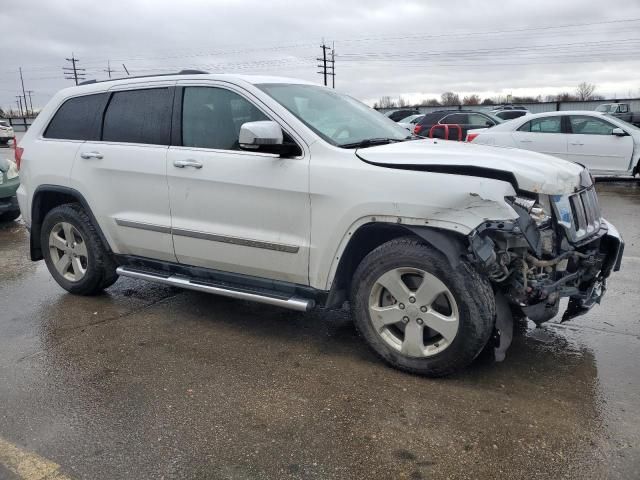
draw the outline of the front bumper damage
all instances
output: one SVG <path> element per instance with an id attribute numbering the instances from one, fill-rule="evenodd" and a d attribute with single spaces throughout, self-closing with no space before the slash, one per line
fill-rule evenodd
<path id="1" fill-rule="evenodd" d="M 511 331 L 514 317 L 526 317 L 539 325 L 559 314 L 560 298 L 569 298 L 568 306 L 562 317 L 563 322 L 584 314 L 601 301 L 606 289 L 606 282 L 611 273 L 619 270 L 624 249 L 624 242 L 616 228 L 601 217 L 594 188 L 590 185 L 571 196 L 553 198 L 553 211 L 545 222 L 534 221 L 529 212 L 516 203 L 511 204 L 519 217 L 512 221 L 485 221 L 469 237 L 468 259 L 491 280 L 495 292 L 498 314 L 496 320 L 497 337 L 496 360 L 502 359 L 511 339 Z"/>
<path id="2" fill-rule="evenodd" d="M 575 294 L 569 295 L 569 301 L 568 306 L 562 317 L 562 322 L 566 321 L 586 313 L 595 305 L 599 304 L 606 290 L 606 281 L 612 272 L 620 271 L 621 263 L 624 250 L 624 242 L 621 236 L 615 227 L 607 221 L 603 219 L 604 226 L 601 228 L 606 232 L 601 236 L 599 248 L 602 256 L 602 261 L 600 267 L 600 271 L 596 278 L 587 283 Z"/>

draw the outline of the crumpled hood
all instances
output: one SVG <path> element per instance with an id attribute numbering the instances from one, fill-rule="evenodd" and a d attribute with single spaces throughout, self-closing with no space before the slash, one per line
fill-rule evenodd
<path id="1" fill-rule="evenodd" d="M 581 165 L 543 154 L 514 148 L 476 145 L 464 142 L 446 141 L 434 139 L 408 141 L 358 149 L 355 154 L 366 162 L 386 167 L 426 169 L 447 173 L 448 168 L 452 174 L 461 174 L 465 167 L 470 167 L 468 174 L 476 176 L 488 176 L 481 174 L 485 168 L 488 175 L 496 171 L 509 174 L 498 178 L 503 179 L 512 175 L 521 190 L 538 193 L 554 195 L 573 193 L 580 187 L 580 176 L 584 169 Z"/>

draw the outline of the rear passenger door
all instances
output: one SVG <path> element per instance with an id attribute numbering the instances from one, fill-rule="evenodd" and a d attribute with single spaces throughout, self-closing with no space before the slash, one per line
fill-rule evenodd
<path id="1" fill-rule="evenodd" d="M 559 115 L 538 117 L 531 120 L 525 123 L 512 134 L 516 147 L 518 148 L 530 150 L 555 156 L 564 159 L 568 159 L 567 148 L 567 136 L 562 129 L 563 117 Z"/>
<path id="2" fill-rule="evenodd" d="M 101 134 L 99 140 L 86 141 L 78 150 L 71 176 L 74 185 L 85 197 L 115 252 L 175 262 L 171 233 L 171 223 L 166 168 L 166 158 L 170 137 L 171 119 L 174 83 L 163 82 L 150 84 L 122 85 L 110 91 L 105 110 L 101 120 Z"/>

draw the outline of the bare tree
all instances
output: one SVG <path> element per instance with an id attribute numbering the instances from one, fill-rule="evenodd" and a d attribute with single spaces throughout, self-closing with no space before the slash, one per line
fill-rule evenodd
<path id="1" fill-rule="evenodd" d="M 555 101 L 560 102 L 569 102 L 578 100 L 578 97 L 570 93 L 566 92 L 562 92 L 555 97 Z"/>
<path id="2" fill-rule="evenodd" d="M 493 105 L 495 104 L 491 98 L 485 98 L 482 102 L 481 104 L 484 105 Z"/>
<path id="3" fill-rule="evenodd" d="M 399 96 L 397 103 L 398 107 L 404 107 L 408 106 L 408 102 L 401 96 Z"/>
<path id="4" fill-rule="evenodd" d="M 465 96 L 463 99 L 463 104 L 466 105 L 479 105 L 481 101 L 481 99 L 478 95 L 474 94 L 473 94 L 469 96 Z"/>
<path id="5" fill-rule="evenodd" d="M 585 82 L 581 82 L 578 86 L 576 90 L 576 95 L 577 99 L 583 101 L 590 100 L 593 98 L 596 87 L 596 85 Z"/>
<path id="6" fill-rule="evenodd" d="M 430 106 L 440 106 L 440 102 L 437 99 L 433 98 L 432 99 L 428 99 L 422 102 L 423 105 Z"/>
<path id="7" fill-rule="evenodd" d="M 459 105 L 461 104 L 460 100 L 459 95 L 453 92 L 444 92 L 441 96 L 441 104 L 446 106 Z"/>
<path id="8" fill-rule="evenodd" d="M 396 104 L 394 100 L 389 96 L 382 96 L 377 103 L 379 109 L 380 108 L 392 108 L 396 107 Z"/>

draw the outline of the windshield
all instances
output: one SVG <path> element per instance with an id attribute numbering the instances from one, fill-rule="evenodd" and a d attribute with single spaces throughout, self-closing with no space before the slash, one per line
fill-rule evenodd
<path id="1" fill-rule="evenodd" d="M 279 103 L 326 141 L 334 145 L 349 147 L 374 139 L 379 140 L 400 141 L 408 138 L 407 130 L 385 116 L 362 103 L 346 95 L 338 93 L 330 89 L 313 85 L 293 84 L 262 84 L 257 86 Z"/>
<path id="2" fill-rule="evenodd" d="M 486 115 L 490 118 L 497 124 L 504 123 L 505 121 L 505 120 L 491 113 L 487 113 L 484 115 Z"/>
<path id="3" fill-rule="evenodd" d="M 599 106 L 595 109 L 597 110 L 595 111 L 607 113 L 608 112 L 614 112 L 615 110 L 616 105 L 610 104 L 604 104 Z"/>

